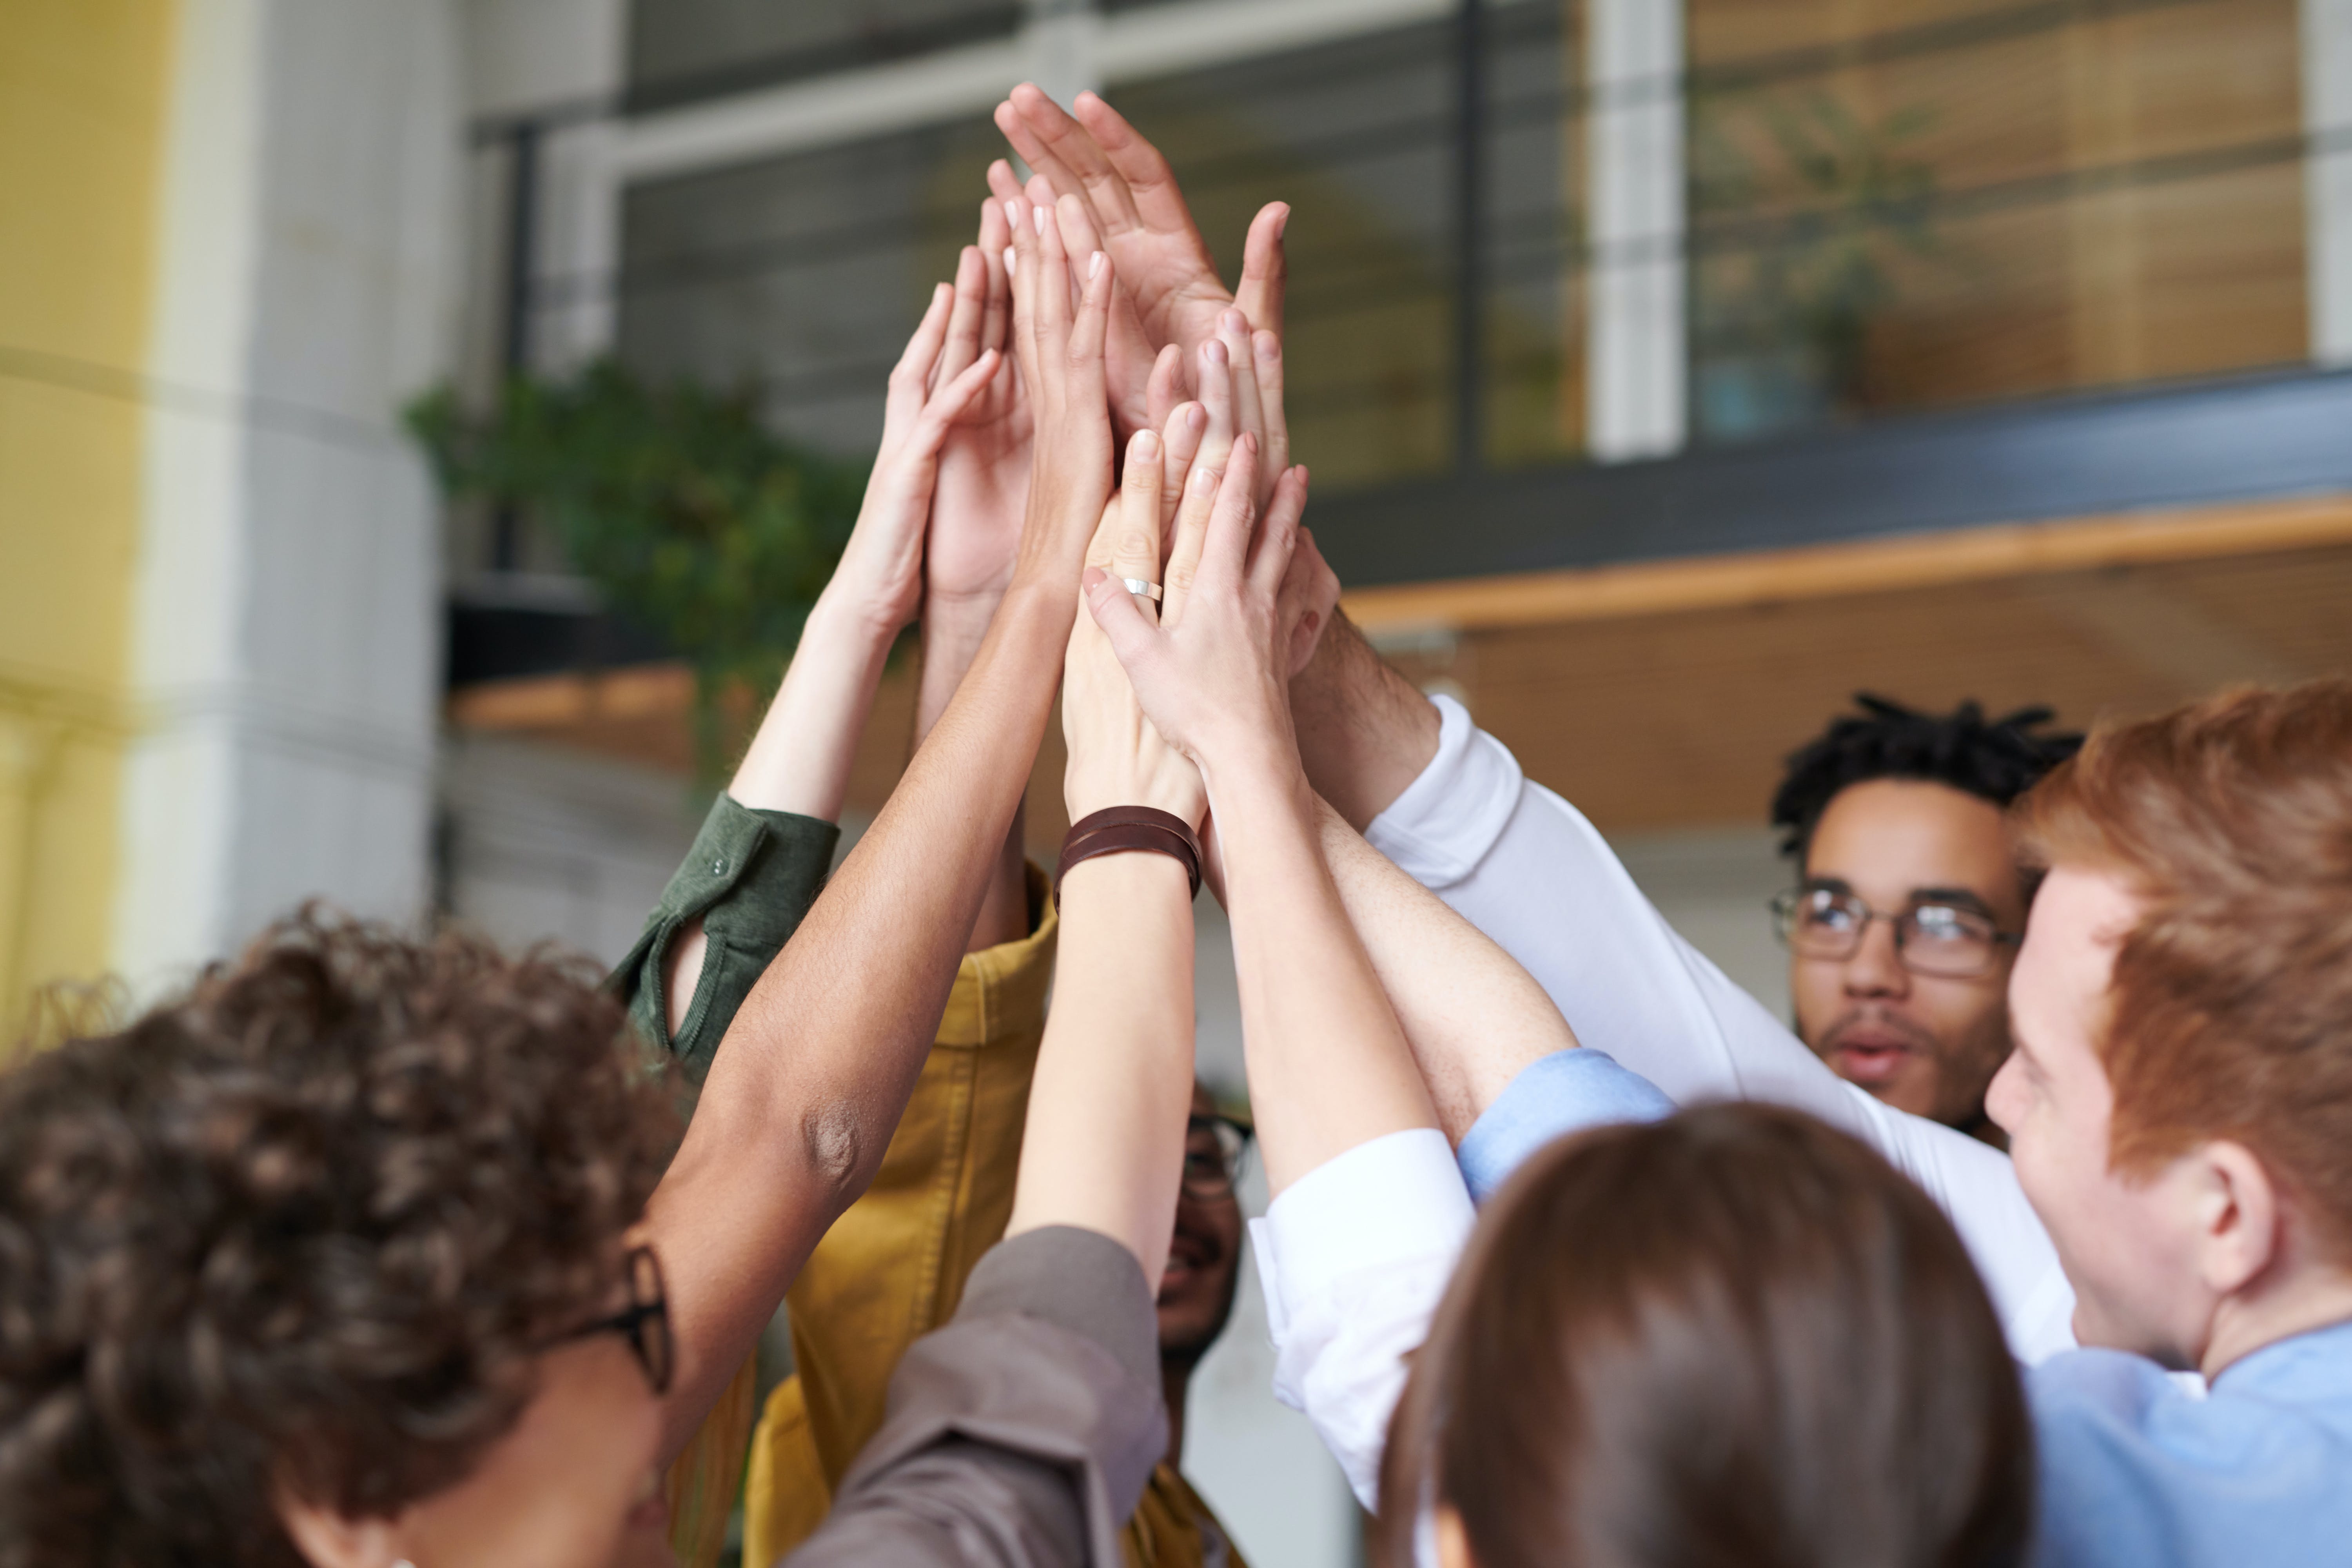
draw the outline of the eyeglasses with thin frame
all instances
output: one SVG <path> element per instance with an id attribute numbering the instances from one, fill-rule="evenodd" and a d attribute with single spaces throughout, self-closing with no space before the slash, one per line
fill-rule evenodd
<path id="1" fill-rule="evenodd" d="M 656 1395 L 667 1394 L 675 1370 L 675 1352 L 665 1285 L 657 1256 L 649 1246 L 631 1248 L 623 1259 L 630 1293 L 630 1304 L 625 1310 L 591 1321 L 554 1337 L 550 1345 L 569 1342 L 609 1332 L 620 1335 L 630 1344 Z"/>
<path id="2" fill-rule="evenodd" d="M 1242 1171 L 1242 1163 L 1254 1133 L 1249 1126 L 1229 1116 L 1195 1114 L 1189 1119 L 1182 1176 L 1183 1194 L 1198 1200 L 1213 1201 L 1230 1196 Z"/>
<path id="3" fill-rule="evenodd" d="M 1855 893 L 1833 886 L 1811 885 L 1779 893 L 1771 902 L 1778 935 L 1798 955 L 1836 962 L 1851 959 L 1859 949 L 1871 921 L 1886 921 L 1893 926 L 1897 961 L 1912 973 L 1946 978 L 1977 978 L 1992 972 L 2003 949 L 2015 946 L 2022 938 L 2017 933 L 2000 931 L 1990 916 L 1981 910 L 1951 902 L 1924 900 L 1893 914 L 1874 910 Z"/>

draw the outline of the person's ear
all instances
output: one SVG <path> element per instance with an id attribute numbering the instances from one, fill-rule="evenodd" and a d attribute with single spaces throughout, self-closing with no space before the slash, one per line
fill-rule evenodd
<path id="1" fill-rule="evenodd" d="M 1449 1505 L 1441 1505 L 1434 1510 L 1433 1528 L 1439 1568 L 1475 1568 L 1475 1563 L 1462 1519 L 1457 1510 Z"/>
<path id="2" fill-rule="evenodd" d="M 386 1519 L 352 1519 L 332 1507 L 301 1500 L 281 1485 L 275 1500 L 276 1511 L 298 1552 L 312 1568 L 409 1568 L 397 1542 L 395 1522 Z"/>
<path id="3" fill-rule="evenodd" d="M 2219 1139 L 2199 1150 L 2194 1199 L 2197 1244 L 2202 1281 L 2217 1297 L 2233 1294 L 2261 1276 L 2277 1258 L 2281 1247 L 2282 1206 L 2276 1184 L 2262 1162 L 2241 1143 Z"/>

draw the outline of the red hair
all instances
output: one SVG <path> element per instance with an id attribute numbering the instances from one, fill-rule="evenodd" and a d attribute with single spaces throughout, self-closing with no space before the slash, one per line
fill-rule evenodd
<path id="1" fill-rule="evenodd" d="M 2120 1171 L 2145 1171 L 2210 1138 L 2240 1142 L 2310 1207 L 2323 1236 L 2336 1252 L 2352 1255 L 2352 680 L 2330 678 L 2281 691 L 2239 689 L 2147 721 L 2097 725 L 2078 756 L 2057 769 L 2017 807 L 2022 846 L 2042 866 L 2074 865 L 2118 875 L 2142 900 L 2141 915 L 2120 946 L 2112 975 L 2110 1021 L 2099 1048 L 2115 1094 L 2110 1161 Z"/>

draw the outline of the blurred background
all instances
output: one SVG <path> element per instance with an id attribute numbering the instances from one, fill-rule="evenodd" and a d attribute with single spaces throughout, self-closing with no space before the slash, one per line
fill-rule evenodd
<path id="1" fill-rule="evenodd" d="M 1448 691 L 1599 824 L 1684 933 L 1776 1008 L 1787 996 L 1763 902 L 1786 879 L 1761 823 L 1780 760 L 1864 687 L 1919 705 L 2052 703 L 2064 723 L 2157 709 L 2230 680 L 2286 681 L 2352 664 L 2352 0 L 0 0 L 0 1006 L 13 1019 L 47 982 L 111 973 L 148 994 L 310 895 L 385 917 L 454 914 L 516 943 L 548 938 L 617 957 L 687 846 L 716 769 L 782 664 L 877 437 L 885 371 L 976 221 L 997 99 L 1016 80 L 1103 91 L 1169 154 L 1229 276 L 1256 206 L 1291 202 L 1290 420 L 1318 494 L 1310 521 L 1377 645 L 1430 689 Z M 1303 1423 L 1276 1407 L 1255 1288 L 1195 1390 L 1187 1468 L 1254 1562 L 1337 1566 L 1359 1554 L 1354 1505 Z M 850 803 L 853 835 L 887 794 L 907 754 L 911 660 L 887 679 Z M 1203 900 L 1202 1071 L 1241 1089 L 1231 962 Z M 1028 815 L 1033 853 L 1049 859 L 1065 826 L 1052 743 Z"/>

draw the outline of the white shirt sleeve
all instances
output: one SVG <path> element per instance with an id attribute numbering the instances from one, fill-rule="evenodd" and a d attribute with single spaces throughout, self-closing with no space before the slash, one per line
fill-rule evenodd
<path id="1" fill-rule="evenodd" d="M 1450 1145 L 1435 1128 L 1391 1133 L 1359 1145 L 1318 1167 L 1275 1198 L 1265 1217 L 1249 1222 L 1252 1240 L 1266 1293 L 1278 1399 L 1307 1414 L 1365 1509 L 1377 1511 L 1379 1473 L 1390 1417 L 1402 1394 L 1410 1354 L 1421 1346 L 1461 1248 L 1475 1225 L 1475 1212 Z"/>
<path id="2" fill-rule="evenodd" d="M 1431 764 L 1369 828 L 1368 840 L 1509 952 L 1539 982 L 1585 1045 L 1601 1049 L 1682 1104 L 1717 1099 L 1753 1099 L 1802 1109 L 1864 1140 L 1920 1184 L 1949 1215 L 1981 1271 L 2018 1356 L 2030 1364 L 2072 1345 L 2073 1296 L 2044 1229 L 2026 1201 L 2005 1155 L 1951 1129 L 1889 1108 L 1838 1077 L 1766 1010 L 1675 932 L 1641 892 L 1597 830 L 1561 797 L 1525 778 L 1510 751 L 1475 726 L 1460 704 L 1440 696 L 1441 741 Z"/>

